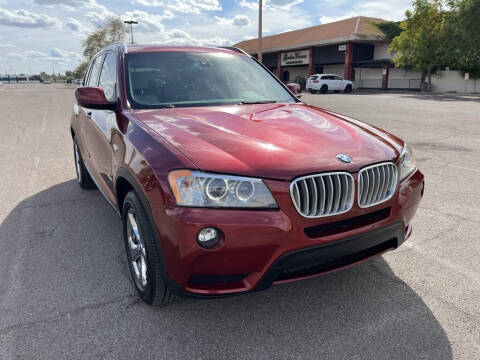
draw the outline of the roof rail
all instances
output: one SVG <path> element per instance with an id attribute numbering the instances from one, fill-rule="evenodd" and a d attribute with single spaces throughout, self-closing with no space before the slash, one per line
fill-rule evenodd
<path id="1" fill-rule="evenodd" d="M 218 48 L 231 50 L 232 51 L 238 52 L 248 56 L 251 56 L 243 50 L 239 48 L 235 47 L 221 46 L 222 47 L 218 47 Z"/>

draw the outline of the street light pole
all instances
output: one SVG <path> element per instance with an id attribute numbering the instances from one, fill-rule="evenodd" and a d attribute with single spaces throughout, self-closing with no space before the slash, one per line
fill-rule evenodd
<path id="1" fill-rule="evenodd" d="M 259 11 L 258 30 L 258 60 L 261 64 L 262 62 L 262 9 L 262 0 L 259 0 Z"/>
<path id="2" fill-rule="evenodd" d="M 131 20 L 129 21 L 124 21 L 125 24 L 129 24 L 130 25 L 131 37 L 131 44 L 133 44 L 133 24 L 138 24 L 138 21 Z"/>

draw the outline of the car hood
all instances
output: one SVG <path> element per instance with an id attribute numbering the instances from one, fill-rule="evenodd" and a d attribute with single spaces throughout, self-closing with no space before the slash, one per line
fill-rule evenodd
<path id="1" fill-rule="evenodd" d="M 403 145 L 399 139 L 368 124 L 324 110 L 301 103 L 293 104 L 265 104 L 143 110 L 132 110 L 132 115 L 168 141 L 188 158 L 201 170 L 266 178 L 288 180 L 300 175 L 329 171 L 346 171 L 355 172 L 363 166 L 383 161 L 396 161 Z M 337 154 L 346 154 L 352 158 L 352 163 L 344 163 L 337 159 Z"/>

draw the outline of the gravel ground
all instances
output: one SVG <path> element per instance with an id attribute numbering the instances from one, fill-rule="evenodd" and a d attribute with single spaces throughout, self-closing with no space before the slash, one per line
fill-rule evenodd
<path id="1" fill-rule="evenodd" d="M 73 99 L 73 88 L 62 85 L 21 85 L 0 86 L 0 171 L 3 176 L 0 190 L 0 359 L 118 359 L 141 358 L 238 359 L 480 359 L 480 353 L 480 127 L 480 102 L 478 97 L 455 97 L 424 95 L 417 93 L 369 93 L 304 95 L 304 101 L 372 123 L 402 137 L 414 147 L 420 167 L 426 176 L 425 196 L 413 224 L 413 235 L 400 249 L 350 269 L 317 278 L 275 287 L 264 292 L 232 298 L 211 300 L 179 300 L 164 308 L 152 308 L 138 301 L 127 272 L 119 219 L 98 191 L 83 191 L 76 185 L 69 122 Z"/>

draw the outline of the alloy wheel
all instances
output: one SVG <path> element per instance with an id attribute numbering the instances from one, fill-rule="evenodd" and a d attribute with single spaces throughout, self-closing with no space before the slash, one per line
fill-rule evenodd
<path id="1" fill-rule="evenodd" d="M 127 216 L 127 229 L 128 245 L 129 259 L 131 263 L 132 275 L 137 286 L 141 291 L 145 290 L 147 283 L 147 271 L 146 248 L 137 223 L 134 209 L 129 209 Z"/>

